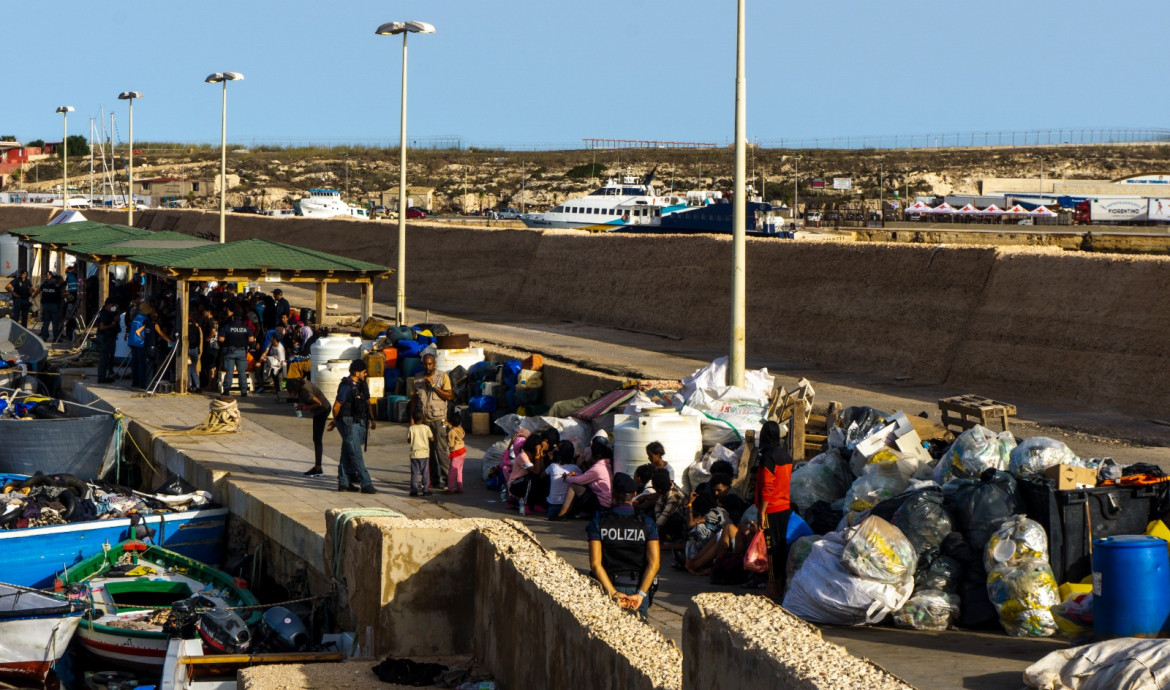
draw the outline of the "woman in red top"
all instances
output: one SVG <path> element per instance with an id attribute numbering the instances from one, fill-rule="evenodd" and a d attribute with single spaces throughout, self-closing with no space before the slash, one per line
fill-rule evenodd
<path id="1" fill-rule="evenodd" d="M 791 510 L 790 499 L 790 481 L 793 461 L 789 453 L 781 444 L 780 428 L 778 422 L 768 421 L 762 427 L 759 439 L 758 462 L 755 498 L 764 531 L 769 554 L 769 583 L 765 594 L 776 601 L 782 600 L 786 584 L 786 565 L 788 553 L 787 528 Z"/>

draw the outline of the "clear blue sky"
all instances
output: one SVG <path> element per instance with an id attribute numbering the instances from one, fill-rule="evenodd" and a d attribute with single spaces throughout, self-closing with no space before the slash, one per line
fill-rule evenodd
<path id="1" fill-rule="evenodd" d="M 435 23 L 438 33 L 410 40 L 409 136 L 460 135 L 473 144 L 573 143 L 591 137 L 727 142 L 733 134 L 735 0 L 595 0 L 591 2 L 448 0 L 338 0 L 201 0 L 197 2 L 40 0 L 6 6 L 5 96 L 0 134 L 57 140 L 62 127 L 57 105 L 74 105 L 70 132 L 86 134 L 100 107 L 117 114 L 121 140 L 126 138 L 125 104 L 115 99 L 122 89 L 145 92 L 135 108 L 136 140 L 217 141 L 219 137 L 220 87 L 201 82 L 210 71 L 240 71 L 247 80 L 228 85 L 228 139 L 245 143 L 251 138 L 397 139 L 402 42 L 372 34 L 380 22 L 411 18 Z M 1096 0 L 987 0 L 975 3 L 844 0 L 828 3 L 748 0 L 748 136 L 764 141 L 801 137 L 1095 126 L 1160 126 L 1170 106 L 1164 50 L 1170 7 L 1166 0 L 1107 3 Z M 70 38 L 62 45 L 55 25 L 63 23 Z"/>

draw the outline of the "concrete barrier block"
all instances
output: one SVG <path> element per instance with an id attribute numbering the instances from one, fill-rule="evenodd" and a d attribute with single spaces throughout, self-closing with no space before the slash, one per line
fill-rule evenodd
<path id="1" fill-rule="evenodd" d="M 873 663 L 850 655 L 844 648 L 822 639 L 820 631 L 762 597 L 721 594 L 700 594 L 694 597 L 684 616 L 683 689 L 688 690 L 757 690 L 763 686 L 795 690 L 912 690 L 912 686 Z"/>

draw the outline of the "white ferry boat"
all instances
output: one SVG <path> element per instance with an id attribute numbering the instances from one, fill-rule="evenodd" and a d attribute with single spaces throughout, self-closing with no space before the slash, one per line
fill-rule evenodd
<path id="1" fill-rule="evenodd" d="M 572 228 L 593 231 L 611 231 L 629 227 L 660 226 L 663 216 L 688 208 L 686 198 L 669 194 L 661 195 L 651 183 L 653 176 L 653 171 L 642 182 L 633 176 L 624 176 L 621 180 L 611 179 L 602 187 L 586 196 L 569 200 L 544 213 L 526 214 L 520 218 L 528 228 Z"/>
<path id="2" fill-rule="evenodd" d="M 342 200 L 340 192 L 336 190 L 326 189 L 309 189 L 309 196 L 301 199 L 295 203 L 298 214 L 305 217 L 322 218 L 341 216 L 350 216 L 364 218 L 368 218 L 368 210 L 348 205 Z"/>

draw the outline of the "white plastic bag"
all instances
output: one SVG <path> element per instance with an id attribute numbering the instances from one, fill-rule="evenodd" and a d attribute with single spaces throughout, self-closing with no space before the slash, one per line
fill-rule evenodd
<path id="1" fill-rule="evenodd" d="M 726 387 L 719 389 L 700 389 L 693 394 L 681 411 L 684 414 L 697 412 L 701 415 L 705 445 L 712 442 L 719 443 L 742 442 L 747 431 L 758 431 L 764 422 L 767 409 L 767 399 L 754 396 L 747 390 L 734 387 Z"/>
<path id="2" fill-rule="evenodd" d="M 1051 652 L 1024 670 L 1024 680 L 1028 687 L 1038 690 L 1114 690 L 1121 687 L 1130 690 L 1158 690 L 1170 684 L 1170 640 L 1121 638 Z"/>
<path id="3" fill-rule="evenodd" d="M 995 433 L 980 425 L 976 425 L 960 434 L 938 462 L 935 468 L 934 480 L 941 485 L 953 479 L 968 479 L 977 478 L 987 469 L 1006 470 L 1010 457 L 1010 453 L 1016 444 L 1014 438 L 1010 432 Z"/>
<path id="4" fill-rule="evenodd" d="M 1056 581 L 1048 562 L 1037 558 L 1021 558 L 996 568 L 989 573 L 987 586 L 988 596 L 998 611 L 1001 624 L 1009 635 L 1020 637 L 1048 637 L 1054 635 L 1058 630 L 1051 608 L 1060 603 Z"/>
<path id="5" fill-rule="evenodd" d="M 909 541 L 897 527 L 877 516 L 870 516 L 842 536 L 847 540 L 842 557 L 843 562 L 852 573 L 866 579 L 893 585 L 913 578 L 918 555 Z"/>
<path id="6" fill-rule="evenodd" d="M 682 379 L 679 394 L 683 400 L 689 402 L 693 394 L 699 389 L 721 389 L 727 387 L 726 375 L 728 366 L 728 357 L 720 357 L 709 364 L 697 370 L 690 375 Z M 744 389 L 755 398 L 762 398 L 765 402 L 770 397 L 775 386 L 775 378 L 765 369 L 745 371 L 745 382 Z"/>
<path id="7" fill-rule="evenodd" d="M 913 578 L 897 585 L 884 584 L 858 577 L 848 570 L 842 561 L 845 544 L 840 534 L 831 533 L 813 544 L 812 551 L 789 583 L 782 606 L 795 615 L 809 622 L 838 625 L 859 625 L 880 623 L 886 616 L 902 607 L 911 595 L 913 587 Z"/>
<path id="8" fill-rule="evenodd" d="M 1010 451 L 1008 470 L 1017 477 L 1029 477 L 1042 475 L 1050 467 L 1061 464 L 1080 465 L 1080 459 L 1062 442 L 1046 437 L 1034 437 L 1026 439 Z"/>
<path id="9" fill-rule="evenodd" d="M 483 480 L 486 482 L 492 469 L 499 466 L 508 447 L 508 440 L 504 439 L 493 444 L 485 451 L 481 461 L 481 472 Z"/>
<path id="10" fill-rule="evenodd" d="M 897 627 L 921 630 L 943 631 L 952 626 L 958 617 L 960 609 L 960 600 L 957 595 L 938 590 L 922 590 L 916 592 L 899 611 L 894 613 L 894 622 Z"/>
<path id="11" fill-rule="evenodd" d="M 790 498 L 798 511 L 806 510 L 817 501 L 832 503 L 844 497 L 850 486 L 849 472 L 837 449 L 831 449 L 796 468 L 791 475 L 790 484 Z"/>
<path id="12" fill-rule="evenodd" d="M 844 507 L 848 512 L 859 513 L 869 510 L 879 503 L 900 494 L 909 486 L 910 480 L 902 472 L 896 462 L 866 464 L 863 473 L 851 486 L 845 497 Z"/>

